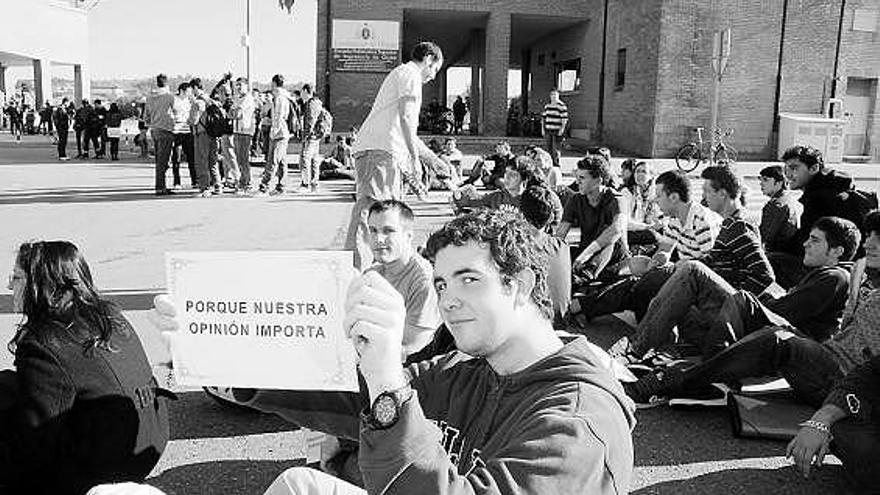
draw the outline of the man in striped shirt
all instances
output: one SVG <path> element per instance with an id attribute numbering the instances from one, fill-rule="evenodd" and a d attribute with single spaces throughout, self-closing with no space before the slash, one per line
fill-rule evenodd
<path id="1" fill-rule="evenodd" d="M 560 146 L 563 134 L 568 123 L 568 110 L 566 105 L 560 99 L 559 91 L 554 88 L 549 92 L 550 102 L 544 106 L 542 117 L 542 135 L 545 137 L 547 150 L 552 156 L 554 166 L 558 167 L 560 158 Z"/>
<path id="2" fill-rule="evenodd" d="M 634 356 L 642 357 L 650 350 L 662 344 L 669 335 L 665 329 L 669 324 L 658 324 L 657 314 L 665 315 L 664 321 L 681 321 L 696 300 L 692 293 L 699 290 L 701 280 L 716 274 L 725 280 L 733 289 L 744 290 L 756 295 L 761 294 L 774 280 L 773 271 L 763 249 L 757 227 L 742 220 L 739 199 L 742 188 L 741 181 L 729 166 L 710 166 L 703 171 L 703 196 L 710 209 L 723 217 L 722 227 L 710 252 L 699 261 L 678 262 L 673 273 L 650 303 L 646 315 L 637 328 L 631 351 Z M 719 312 L 725 298 L 705 298 L 699 309 L 703 316 Z M 670 319 L 672 313 L 680 317 Z"/>

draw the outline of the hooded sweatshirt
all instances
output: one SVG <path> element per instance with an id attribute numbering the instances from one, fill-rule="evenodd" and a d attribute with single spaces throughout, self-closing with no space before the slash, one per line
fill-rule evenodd
<path id="1" fill-rule="evenodd" d="M 403 404 L 398 422 L 386 430 L 374 430 L 361 423 L 359 464 L 368 493 L 435 494 L 495 493 L 516 494 L 627 494 L 633 469 L 632 429 L 635 423 L 633 403 L 583 337 L 576 337 L 555 353 L 519 372 L 504 376 L 497 375 L 486 360 L 454 352 L 408 367 L 414 396 Z M 252 407 L 279 414 L 306 427 L 331 433 L 349 432 L 357 420 L 349 416 L 365 405 L 364 397 L 354 394 L 276 391 L 257 391 L 246 403 Z"/>
<path id="2" fill-rule="evenodd" d="M 801 217 L 800 226 L 790 248 L 796 251 L 791 253 L 799 256 L 803 256 L 803 244 L 807 239 L 815 221 L 824 216 L 836 216 L 844 218 L 849 218 L 844 211 L 845 206 L 844 193 L 852 189 L 853 185 L 852 179 L 848 174 L 834 170 L 830 170 L 816 174 L 804 188 L 803 193 L 799 200 L 803 205 L 803 211 Z"/>

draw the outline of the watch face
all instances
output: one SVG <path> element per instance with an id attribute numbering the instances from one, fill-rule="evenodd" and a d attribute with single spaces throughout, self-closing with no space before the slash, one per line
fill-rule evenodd
<path id="1" fill-rule="evenodd" d="M 374 404 L 372 414 L 374 419 L 381 425 L 390 425 L 396 420 L 397 412 L 397 405 L 395 399 L 389 395 L 382 395 L 377 398 Z"/>

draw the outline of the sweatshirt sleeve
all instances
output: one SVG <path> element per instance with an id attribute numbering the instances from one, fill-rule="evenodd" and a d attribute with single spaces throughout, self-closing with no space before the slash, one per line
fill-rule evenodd
<path id="1" fill-rule="evenodd" d="M 493 457 L 476 460 L 471 470 L 463 475 L 459 473 L 441 444 L 440 429 L 425 418 L 416 393 L 402 408 L 400 418 L 394 426 L 385 430 L 374 430 L 364 425 L 361 429 L 361 447 L 359 461 L 367 493 L 434 494 L 528 494 L 541 495 L 553 493 L 621 494 L 627 492 L 628 480 L 616 478 L 609 466 L 613 463 L 607 454 L 610 446 L 604 433 L 606 425 L 602 418 L 536 407 L 522 420 L 515 436 L 508 438 Z M 599 411 L 607 411 L 606 407 L 620 407 L 608 393 L 591 394 L 592 407 Z"/>
<path id="2" fill-rule="evenodd" d="M 828 396 L 824 403 L 835 405 L 852 417 L 860 421 L 877 420 L 874 409 L 880 402 L 880 356 L 875 356 L 871 360 L 856 368 L 837 382 Z"/>
<path id="3" fill-rule="evenodd" d="M 300 426 L 332 435 L 353 439 L 358 439 L 358 422 L 359 414 L 367 404 L 367 400 L 361 394 L 350 392 L 310 391 L 266 390 L 234 389 L 235 398 L 242 404 L 264 412 L 272 413 Z"/>
<path id="4" fill-rule="evenodd" d="M 791 321 L 796 314 L 795 320 L 802 321 L 809 320 L 816 316 L 828 313 L 828 306 L 836 301 L 842 285 L 847 285 L 846 276 L 836 271 L 829 270 L 817 275 L 815 279 L 808 284 L 798 285 L 785 295 L 777 299 L 771 300 L 765 303 L 766 307 L 775 313 Z"/>

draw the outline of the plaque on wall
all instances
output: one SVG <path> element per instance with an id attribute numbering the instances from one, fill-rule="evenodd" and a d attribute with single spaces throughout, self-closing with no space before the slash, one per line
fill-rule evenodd
<path id="1" fill-rule="evenodd" d="M 346 72 L 389 72 L 400 62 L 400 22 L 390 21 L 356 20 L 344 20 L 334 19 L 333 23 L 332 38 L 332 63 L 335 71 Z"/>

